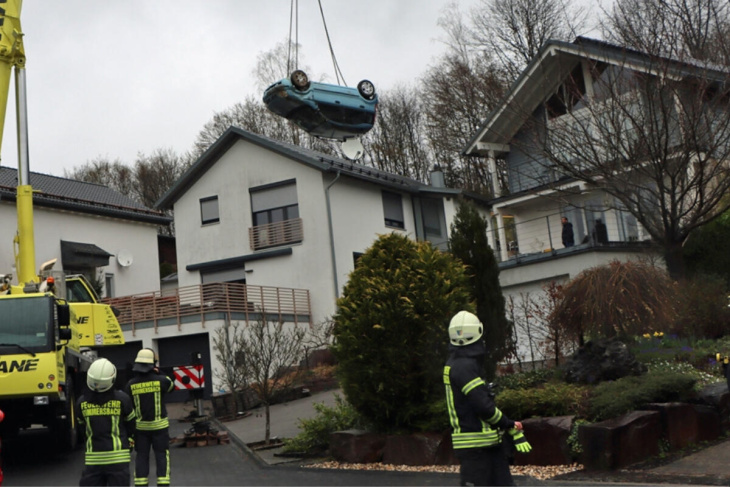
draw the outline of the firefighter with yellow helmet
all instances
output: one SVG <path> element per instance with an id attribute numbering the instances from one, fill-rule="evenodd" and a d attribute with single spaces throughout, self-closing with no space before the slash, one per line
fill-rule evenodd
<path id="1" fill-rule="evenodd" d="M 475 314 L 465 311 L 460 311 L 451 319 L 448 331 L 450 340 L 449 357 L 445 366 L 443 378 L 445 386 L 447 405 L 452 431 L 452 443 L 455 455 L 460 463 L 461 485 L 514 485 L 507 457 L 502 447 L 501 431 L 505 431 L 513 437 L 517 451 L 525 453 L 530 451 L 531 447 L 524 437 L 521 422 L 510 420 L 495 405 L 490 389 L 481 376 L 486 349 L 483 339 L 483 325 Z"/>
<path id="2" fill-rule="evenodd" d="M 156 481 L 158 486 L 170 485 L 170 479 L 169 420 L 165 404 L 165 396 L 173 390 L 174 384 L 170 378 L 159 372 L 156 354 L 152 349 L 144 348 L 138 352 L 133 368 L 135 375 L 128 383 L 125 390 L 132 398 L 137 416 L 136 458 L 135 465 L 134 485 L 138 487 L 149 485 L 150 455 L 150 448 L 154 452 L 156 467 Z"/>
<path id="3" fill-rule="evenodd" d="M 92 363 L 87 373 L 87 383 L 89 390 L 78 399 L 76 406 L 76 416 L 80 424 L 85 425 L 86 439 L 85 465 L 79 485 L 84 486 L 128 486 L 130 482 L 130 447 L 133 443 L 135 428 L 135 413 L 130 397 L 122 391 L 113 389 L 117 374 L 116 368 L 108 359 L 100 358 Z"/>

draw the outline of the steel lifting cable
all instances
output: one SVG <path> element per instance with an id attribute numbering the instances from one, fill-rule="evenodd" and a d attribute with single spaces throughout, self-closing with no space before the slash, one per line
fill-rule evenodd
<path id="1" fill-rule="evenodd" d="M 343 75 L 342 74 L 335 56 L 331 41 L 326 23 L 321 0 L 318 0 L 319 7 L 324 27 L 325 32 L 327 39 L 332 59 L 335 72 L 336 79 L 339 84 L 347 85 Z M 340 78 L 343 81 L 340 83 Z"/>
<path id="2" fill-rule="evenodd" d="M 295 35 L 295 41 L 294 46 L 295 52 L 294 69 L 298 69 L 298 45 L 299 47 L 298 38 L 298 0 L 291 0 L 289 33 L 287 51 L 287 76 L 293 71 L 291 65 L 291 60 L 292 37 L 293 25 L 294 23 Z"/>

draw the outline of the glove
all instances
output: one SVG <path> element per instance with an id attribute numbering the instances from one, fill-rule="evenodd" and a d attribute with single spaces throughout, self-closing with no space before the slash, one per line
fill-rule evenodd
<path id="1" fill-rule="evenodd" d="M 529 453 L 532 449 L 531 445 L 528 443 L 522 431 L 519 431 L 513 428 L 507 432 L 513 437 L 514 444 L 517 451 L 521 453 Z"/>
<path id="2" fill-rule="evenodd" d="M 129 448 L 130 452 L 134 451 L 135 447 L 135 442 L 134 438 L 129 437 Z"/>

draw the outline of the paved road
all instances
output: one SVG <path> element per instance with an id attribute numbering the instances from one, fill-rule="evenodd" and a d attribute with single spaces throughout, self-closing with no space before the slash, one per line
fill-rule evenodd
<path id="1" fill-rule="evenodd" d="M 186 486 L 218 485 L 223 486 L 249 485 L 270 486 L 303 485 L 346 485 L 369 486 L 392 485 L 458 485 L 458 475 L 450 474 L 325 470 L 300 467 L 299 462 L 277 463 L 286 460 L 255 454 L 245 447 L 245 443 L 261 440 L 263 416 L 262 411 L 255 411 L 251 416 L 223 424 L 234 437 L 231 444 L 190 448 L 173 445 L 171 449 L 172 477 L 173 485 Z M 16 442 L 6 441 L 3 445 L 4 486 L 36 485 L 77 485 L 83 465 L 83 453 L 82 448 L 65 456 L 57 456 L 50 451 L 47 433 L 43 429 L 24 433 Z M 689 458 L 661 472 L 662 476 L 648 476 L 643 485 L 673 484 L 677 487 L 683 484 L 727 485 L 723 478 L 702 475 L 692 478 L 686 474 L 711 473 L 708 465 L 713 464 L 720 469 L 727 468 L 727 456 L 730 452 L 729 443 L 702 451 L 704 461 L 701 468 L 686 466 L 695 464 L 696 458 Z M 298 418 L 311 417 L 314 401 L 332 405 L 335 391 L 304 400 L 278 405 L 272 409 L 273 436 L 292 437 L 298 428 Z M 641 485 L 633 479 L 607 475 L 603 478 L 583 478 L 574 482 L 564 481 L 541 482 L 530 477 L 516 477 L 517 485 L 585 485 L 618 486 Z M 181 436 L 191 424 L 175 420 L 194 410 L 192 405 L 170 405 L 171 436 Z"/>

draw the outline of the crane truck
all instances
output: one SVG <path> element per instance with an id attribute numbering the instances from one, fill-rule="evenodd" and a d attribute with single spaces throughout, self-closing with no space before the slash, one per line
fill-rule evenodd
<path id="1" fill-rule="evenodd" d="M 88 283 L 80 276 L 65 278 L 62 272 L 52 270 L 53 261 L 43 264 L 36 273 L 33 213 L 33 190 L 30 181 L 24 47 L 20 19 L 22 0 L 0 0 L 0 141 L 1 145 L 11 77 L 14 73 L 18 150 L 18 177 L 16 198 L 17 232 L 13 240 L 17 283 L 13 282 L 13 274 L 5 274 L 0 281 L 0 407 L 6 418 L 0 425 L 0 436 L 12 435 L 33 425 L 41 425 L 50 429 L 58 447 L 64 450 L 72 449 L 77 445 L 79 437 L 74 416 L 74 401 L 84 382 L 85 372 L 100 348 L 124 343 L 122 331 L 113 308 L 99 302 Z M 85 300 L 70 299 L 71 295 L 86 295 Z"/>

